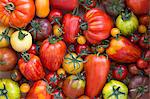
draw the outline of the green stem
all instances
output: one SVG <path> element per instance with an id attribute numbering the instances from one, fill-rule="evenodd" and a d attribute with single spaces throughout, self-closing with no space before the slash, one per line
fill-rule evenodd
<path id="1" fill-rule="evenodd" d="M 20 29 L 18 37 L 21 41 L 22 40 L 29 34 L 23 34 L 21 30 Z"/>
<path id="2" fill-rule="evenodd" d="M 11 12 L 15 10 L 15 7 L 13 3 L 11 2 L 10 2 L 6 4 L 5 9 L 9 12 Z"/>
<path id="3" fill-rule="evenodd" d="M 78 15 L 79 13 L 79 8 L 75 8 L 72 13 L 74 15 Z"/>
<path id="4" fill-rule="evenodd" d="M 6 99 L 8 99 L 7 92 L 8 94 L 8 92 L 5 85 L 3 83 L 4 88 L 2 89 L 0 89 L 0 96 L 5 96 Z"/>
<path id="5" fill-rule="evenodd" d="M 87 22 L 83 22 L 80 26 L 81 29 L 83 30 L 87 30 L 88 28 L 88 23 Z"/>
<path id="6" fill-rule="evenodd" d="M 30 59 L 30 54 L 29 54 L 25 52 L 24 51 L 21 55 L 21 57 L 25 60 L 23 61 L 28 62 Z"/>

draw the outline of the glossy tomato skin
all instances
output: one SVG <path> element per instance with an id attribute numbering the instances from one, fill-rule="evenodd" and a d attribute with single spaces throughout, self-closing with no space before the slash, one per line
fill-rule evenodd
<path id="1" fill-rule="evenodd" d="M 7 26 L 17 27 L 21 28 L 19 27 L 25 27 L 33 18 L 35 14 L 35 8 L 34 1 L 32 0 L 18 0 L 20 1 L 16 0 L 18 1 L 14 0 L 0 0 L 0 7 L 1 5 L 0 12 L 0 22 L 3 24 Z M 11 6 L 13 10 L 11 11 L 10 11 L 8 6 L 7 8 L 5 7 L 10 5 L 9 4 L 13 6 Z"/>
<path id="2" fill-rule="evenodd" d="M 137 59 L 137 67 L 141 69 L 144 69 L 148 67 L 149 63 L 143 59 L 139 59 L 138 61 Z"/>
<path id="3" fill-rule="evenodd" d="M 18 65 L 21 72 L 25 77 L 26 79 L 35 81 L 41 79 L 45 76 L 45 73 L 43 69 L 42 64 L 39 57 L 33 54 L 29 54 L 30 58 L 27 62 L 22 58 L 20 60 L 19 58 Z"/>
<path id="4" fill-rule="evenodd" d="M 112 72 L 113 79 L 114 78 L 118 80 L 123 80 L 127 77 L 128 71 L 126 66 L 122 65 L 119 65 L 115 67 L 114 68 Z"/>
<path id="5" fill-rule="evenodd" d="M 135 45 L 130 42 L 129 40 L 124 37 L 120 36 L 118 39 L 114 38 L 110 41 L 110 45 L 106 50 L 106 52 L 110 58 L 118 62 L 125 63 L 129 63 L 136 62 L 141 56 L 141 49 Z"/>
<path id="6" fill-rule="evenodd" d="M 8 48 L 1 48 L 0 51 L 0 71 L 7 71 L 12 70 L 15 66 L 17 62 L 17 55 L 16 54 L 12 49 Z"/>
<path id="7" fill-rule="evenodd" d="M 32 44 L 32 46 L 30 48 L 27 52 L 31 54 L 37 55 L 38 53 L 38 46 L 36 44 Z"/>
<path id="8" fill-rule="evenodd" d="M 47 40 L 44 40 L 40 48 L 40 57 L 43 64 L 43 66 L 44 66 L 51 71 L 57 71 L 60 67 L 60 66 L 62 63 L 64 56 L 66 52 L 66 48 L 67 48 L 65 43 L 63 41 L 59 41 L 53 44 L 52 45 L 49 41 L 49 39 L 45 39 Z"/>
<path id="9" fill-rule="evenodd" d="M 70 11 L 73 10 L 79 6 L 79 4 L 78 0 L 50 0 L 51 6 L 54 8 L 62 10 L 66 10 Z"/>
<path id="10" fill-rule="evenodd" d="M 144 48 L 142 49 L 146 49 L 150 48 L 150 43 L 149 45 L 150 39 L 150 35 L 144 35 L 140 38 L 139 43 L 140 47 Z"/>
<path id="11" fill-rule="evenodd" d="M 109 37 L 110 36 L 110 32 L 113 26 L 113 23 L 111 19 L 106 13 L 101 10 L 97 8 L 94 8 L 88 11 L 87 12 L 84 16 L 84 20 L 86 25 L 84 26 L 87 28 L 82 28 L 81 26 L 82 31 L 83 30 L 85 31 L 83 32 L 87 40 L 92 44 L 99 43 L 100 41 L 105 39 Z"/>
<path id="12" fill-rule="evenodd" d="M 102 55 L 100 56 L 94 55 L 90 54 L 92 55 L 88 55 L 85 60 L 87 60 L 87 62 L 83 65 L 85 66 L 84 70 L 85 68 L 86 80 L 86 85 L 85 94 L 91 98 L 95 98 L 93 97 L 97 96 L 104 86 L 106 82 L 108 73 L 109 73 L 110 67 L 110 61 L 107 59 L 108 58 Z"/>
<path id="13" fill-rule="evenodd" d="M 41 80 L 40 80 L 38 81 L 37 81 L 34 83 L 26 97 L 26 99 L 51 99 L 51 95 L 47 92 L 46 87 L 47 87 L 47 83 L 45 81 Z"/>
<path id="14" fill-rule="evenodd" d="M 126 3 L 129 8 L 136 14 L 138 15 L 147 14 L 149 11 L 149 7 L 150 1 L 148 0 L 126 0 Z"/>
<path id="15" fill-rule="evenodd" d="M 66 14 L 65 16 L 64 14 L 63 23 L 64 28 L 63 29 L 64 33 L 63 37 L 65 41 L 65 42 L 70 43 L 75 43 L 76 42 L 76 38 L 79 32 L 80 23 L 79 25 L 79 23 L 81 20 L 79 16 L 77 16 L 70 14 Z"/>

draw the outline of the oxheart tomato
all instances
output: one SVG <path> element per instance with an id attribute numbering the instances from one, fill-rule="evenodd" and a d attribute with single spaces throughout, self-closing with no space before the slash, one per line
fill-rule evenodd
<path id="1" fill-rule="evenodd" d="M 65 16 L 64 14 L 63 21 L 63 29 L 64 33 L 63 37 L 65 42 L 70 43 L 75 43 L 76 42 L 76 38 L 79 32 L 79 30 L 80 24 L 79 24 L 81 20 L 79 16 L 77 16 L 70 14 L 66 14 Z"/>
<path id="2" fill-rule="evenodd" d="M 79 6 L 79 4 L 78 0 L 50 0 L 51 5 L 52 7 L 57 9 L 66 10 L 70 11 L 73 10 Z"/>
<path id="3" fill-rule="evenodd" d="M 100 91 L 101 93 L 103 86 L 104 88 L 105 83 L 107 79 L 108 74 L 110 69 L 110 62 L 106 56 L 102 55 L 98 56 L 99 55 L 90 54 L 92 55 L 89 55 L 84 59 L 88 61 L 84 64 L 84 68 L 86 76 L 86 85 L 85 94 L 90 97 L 93 98 L 99 94 Z"/>
<path id="4" fill-rule="evenodd" d="M 50 38 L 49 38 L 45 40 L 44 40 L 40 48 L 40 57 L 43 64 L 43 66 L 44 66 L 50 70 L 51 71 L 57 71 L 60 67 L 60 66 L 62 63 L 64 56 L 66 52 L 66 48 L 67 48 L 65 43 L 61 40 L 58 39 L 54 37 Z"/>
<path id="5" fill-rule="evenodd" d="M 149 9 L 150 1 L 148 0 L 126 0 L 126 3 L 127 5 L 135 14 L 140 15 L 147 14 L 148 13 L 150 8 Z"/>
<path id="6" fill-rule="evenodd" d="M 75 99 L 84 94 L 85 84 L 84 78 L 83 80 L 82 77 L 77 75 L 78 76 L 74 75 L 70 75 L 72 76 L 67 77 L 63 84 L 63 87 L 62 87 L 64 94 L 68 97 L 72 99 Z"/>
<path id="7" fill-rule="evenodd" d="M 24 53 L 23 52 L 21 56 L 23 57 L 20 59 L 19 58 L 18 65 L 18 66 L 20 70 L 23 75 L 23 77 L 24 75 L 26 79 L 36 81 L 34 80 L 38 80 L 44 77 L 45 76 L 45 72 L 44 71 L 39 57 L 33 54 Z"/>
<path id="8" fill-rule="evenodd" d="M 17 54 L 15 53 L 16 52 L 9 48 L 0 48 L 0 71 L 7 71 L 12 70 L 15 66 L 17 62 Z"/>
<path id="9" fill-rule="evenodd" d="M 110 36 L 110 32 L 113 26 L 113 23 L 110 17 L 103 11 L 97 8 L 94 8 L 86 12 L 86 14 L 84 16 L 84 21 L 81 25 L 81 29 L 85 31 L 83 32 L 86 38 L 89 42 L 93 44 L 98 43 L 102 40 L 103 40 L 109 37 Z"/>
<path id="10" fill-rule="evenodd" d="M 120 36 L 116 39 L 117 38 L 113 38 L 110 42 L 110 46 L 106 49 L 106 52 L 110 58 L 118 62 L 126 63 L 130 63 L 135 62 L 140 58 L 141 54 L 141 49 L 135 45 L 130 42 L 129 40 L 122 36 Z"/>
<path id="11" fill-rule="evenodd" d="M 20 99 L 20 91 L 18 83 L 17 83 L 14 81 L 10 79 L 0 79 L 0 99 Z"/>
<path id="12" fill-rule="evenodd" d="M 8 26 L 8 25 L 14 27 L 20 27 L 18 28 L 24 27 L 32 20 L 35 14 L 35 9 L 34 0 L 0 0 L 0 22 L 5 25 Z"/>
<path id="13" fill-rule="evenodd" d="M 40 80 L 38 81 L 37 81 L 34 83 L 26 97 L 26 99 L 51 99 L 51 95 L 48 93 L 47 89 L 48 85 L 47 82 L 43 81 L 44 80 Z"/>

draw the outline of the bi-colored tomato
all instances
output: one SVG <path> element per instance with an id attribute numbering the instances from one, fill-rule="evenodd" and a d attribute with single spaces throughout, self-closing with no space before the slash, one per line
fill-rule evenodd
<path id="1" fill-rule="evenodd" d="M 53 33 L 56 37 L 60 37 L 63 33 L 63 32 L 61 28 L 58 24 L 54 24 L 56 25 L 53 25 Z"/>
<path id="2" fill-rule="evenodd" d="M 24 27 L 32 20 L 35 14 L 35 9 L 34 0 L 0 0 L 0 22 L 5 25 L 7 26 L 16 27 L 20 27 L 18 28 Z"/>

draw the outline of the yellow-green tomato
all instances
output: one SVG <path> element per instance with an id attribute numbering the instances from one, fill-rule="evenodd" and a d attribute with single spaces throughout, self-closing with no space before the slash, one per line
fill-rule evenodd
<path id="1" fill-rule="evenodd" d="M 108 82 L 104 87 L 102 91 L 103 97 L 105 99 L 127 99 L 128 97 L 128 90 L 127 86 L 123 83 L 119 81 L 115 80 L 112 80 Z"/>
<path id="2" fill-rule="evenodd" d="M 30 48 L 32 44 L 32 37 L 30 33 L 26 31 L 22 30 L 21 31 L 17 31 L 12 34 L 10 38 L 11 45 L 14 50 L 18 52 L 24 52 L 30 49 Z"/>
<path id="3" fill-rule="evenodd" d="M 83 69 L 83 60 L 80 56 L 79 58 L 76 53 L 70 53 L 65 56 L 65 57 L 62 65 L 65 71 L 70 74 L 75 74 L 80 73 Z"/>

